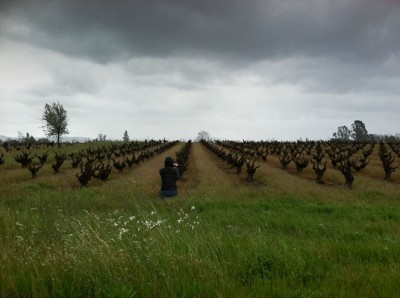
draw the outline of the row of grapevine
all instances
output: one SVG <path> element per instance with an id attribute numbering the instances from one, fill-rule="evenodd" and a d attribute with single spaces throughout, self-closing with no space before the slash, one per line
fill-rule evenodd
<path id="1" fill-rule="evenodd" d="M 248 154 L 245 152 L 240 150 L 230 149 L 228 151 L 220 147 L 225 147 L 219 143 L 214 143 L 203 140 L 202 142 L 208 149 L 214 153 L 221 159 L 226 162 L 233 167 L 235 167 L 238 173 L 240 173 L 242 168 L 244 164 L 246 164 L 247 170 L 247 180 L 252 181 L 257 168 L 259 168 L 259 165 L 255 165 L 256 159 L 253 154 Z"/>
<path id="2" fill-rule="evenodd" d="M 327 169 L 327 162 L 330 162 L 333 168 L 339 170 L 345 179 L 345 184 L 351 189 L 354 181 L 354 172 L 359 172 L 366 168 L 369 163 L 369 158 L 374 151 L 376 143 L 325 142 L 324 141 L 294 142 L 262 142 L 246 141 L 240 142 L 227 140 L 221 141 L 216 141 L 212 142 L 203 142 L 208 148 L 218 156 L 240 172 L 243 165 L 247 164 L 248 179 L 252 179 L 256 169 L 255 162 L 260 161 L 267 162 L 268 156 L 275 155 L 278 159 L 283 169 L 287 169 L 289 164 L 294 163 L 297 173 L 300 173 L 311 164 L 317 183 L 323 183 L 323 177 Z M 395 154 L 399 157 L 400 149 L 400 145 L 395 143 L 379 143 L 379 157 L 381 161 L 386 180 L 391 180 L 391 175 L 399 166 L 398 160 L 396 161 Z"/>
<path id="3" fill-rule="evenodd" d="M 182 149 L 175 153 L 176 155 L 176 161 L 178 165 L 179 174 L 182 179 L 184 172 L 188 169 L 190 151 L 192 144 L 191 140 L 190 139 L 182 148 Z"/>
<path id="4" fill-rule="evenodd" d="M 136 142 L 125 143 L 121 144 L 115 143 L 100 146 L 96 148 L 90 147 L 85 149 L 77 150 L 68 153 L 62 150 L 49 152 L 50 151 L 41 147 L 22 148 L 21 150 L 16 150 L 17 153 L 12 156 L 13 160 L 21 165 L 21 167 L 30 171 L 32 178 L 36 177 L 40 169 L 47 164 L 50 164 L 55 174 L 59 173 L 61 168 L 66 161 L 70 161 L 71 167 L 80 171 L 75 175 L 82 186 L 87 186 L 88 182 L 93 178 L 97 178 L 106 181 L 113 168 L 120 173 L 127 167 L 131 167 L 151 158 L 156 155 L 160 154 L 178 143 L 178 141 L 171 142 L 151 140 L 140 143 Z M 5 164 L 5 159 L 3 152 L 0 156 L 0 164 Z"/>

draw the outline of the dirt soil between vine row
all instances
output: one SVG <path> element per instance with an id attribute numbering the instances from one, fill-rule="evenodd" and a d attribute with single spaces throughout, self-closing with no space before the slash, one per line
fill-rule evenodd
<path id="1" fill-rule="evenodd" d="M 224 171 L 222 162 L 202 144 L 196 142 L 191 145 L 189 160 L 189 165 L 187 170 L 180 181 L 178 181 L 178 190 L 180 195 L 189 195 L 193 192 L 216 193 L 222 192 L 232 189 L 238 182 L 235 176 Z M 159 173 L 159 169 L 163 167 L 165 158 L 168 156 L 175 158 L 175 152 L 179 151 L 183 146 L 183 144 L 179 144 L 159 155 L 140 165 L 131 172 L 130 179 L 131 182 L 139 187 L 143 187 L 143 191 L 154 193 L 159 191 L 161 180 Z"/>

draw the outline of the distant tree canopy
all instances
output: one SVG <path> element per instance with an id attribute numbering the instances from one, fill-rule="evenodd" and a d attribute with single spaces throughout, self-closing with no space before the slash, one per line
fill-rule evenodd
<path id="1" fill-rule="evenodd" d="M 364 123 L 360 120 L 355 120 L 353 124 L 352 125 L 352 139 L 357 142 L 363 142 L 368 141 L 369 137 L 368 132 L 366 128 Z"/>
<path id="2" fill-rule="evenodd" d="M 29 145 L 35 144 L 37 141 L 34 137 L 27 132 L 25 136 L 24 136 L 22 132 L 18 131 L 18 141 L 22 144 Z"/>
<path id="3" fill-rule="evenodd" d="M 46 103 L 44 109 L 43 113 L 42 118 L 45 124 L 44 129 L 46 135 L 50 137 L 55 135 L 57 138 L 57 144 L 60 148 L 60 137 L 64 134 L 68 134 L 69 132 L 67 128 L 68 124 L 68 120 L 67 113 L 63 106 L 58 102 L 50 105 Z"/>
<path id="4" fill-rule="evenodd" d="M 128 132 L 126 129 L 123 135 L 123 141 L 125 142 L 129 142 L 130 138 L 129 137 Z"/>
<path id="5" fill-rule="evenodd" d="M 28 144 L 34 144 L 36 143 L 36 139 L 31 135 L 28 133 L 26 133 L 26 135 L 22 140 L 23 143 Z"/>
<path id="6" fill-rule="evenodd" d="M 370 137 L 366 128 L 365 124 L 360 120 L 355 120 L 351 127 L 353 129 L 349 129 L 346 125 L 338 127 L 337 132 L 333 133 L 333 139 L 336 140 L 344 141 L 348 141 L 352 140 L 356 142 L 363 142 L 367 141 L 371 138 Z"/>
<path id="7" fill-rule="evenodd" d="M 385 135 L 377 134 L 371 134 L 369 135 L 370 141 L 379 142 L 384 142 L 389 143 L 396 142 L 400 142 L 400 133 L 398 133 L 394 135 L 388 135 L 390 134 Z"/>
<path id="8" fill-rule="evenodd" d="M 95 140 L 100 141 L 106 141 L 106 135 L 104 134 L 100 134 L 102 133 L 98 134 L 97 139 Z"/>
<path id="9" fill-rule="evenodd" d="M 337 139 L 345 141 L 349 141 L 351 136 L 351 131 L 346 125 L 338 127 L 337 133 L 336 131 L 333 135 L 334 140 L 335 139 Z"/>
<path id="10" fill-rule="evenodd" d="M 197 138 L 195 139 L 198 141 L 209 141 L 211 138 L 210 134 L 206 131 L 205 130 L 201 130 L 198 134 Z"/>

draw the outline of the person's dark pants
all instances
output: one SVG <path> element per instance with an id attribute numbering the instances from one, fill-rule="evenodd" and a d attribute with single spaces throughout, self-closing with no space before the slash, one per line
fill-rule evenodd
<path id="1" fill-rule="evenodd" d="M 177 196 L 177 190 L 163 190 L 163 188 L 160 192 L 160 196 L 161 198 L 172 197 Z"/>

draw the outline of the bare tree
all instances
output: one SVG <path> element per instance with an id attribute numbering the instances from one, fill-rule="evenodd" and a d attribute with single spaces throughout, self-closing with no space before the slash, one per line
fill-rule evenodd
<path id="1" fill-rule="evenodd" d="M 195 139 L 198 141 L 209 141 L 211 140 L 211 136 L 210 135 L 207 131 L 203 130 L 201 130 L 198 134 L 197 138 Z"/>
<path id="2" fill-rule="evenodd" d="M 58 102 L 51 105 L 46 103 L 42 117 L 42 119 L 45 123 L 44 129 L 46 135 L 50 137 L 55 135 L 57 138 L 57 144 L 60 148 L 60 137 L 64 134 L 68 134 L 69 132 L 67 128 L 68 124 L 68 120 L 67 113 L 63 106 Z"/>

